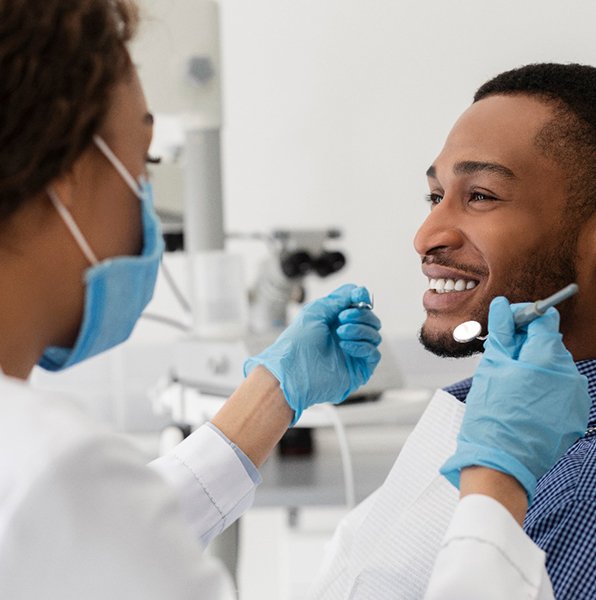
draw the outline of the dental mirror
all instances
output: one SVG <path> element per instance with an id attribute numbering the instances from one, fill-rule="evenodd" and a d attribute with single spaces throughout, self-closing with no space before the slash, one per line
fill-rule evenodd
<path id="1" fill-rule="evenodd" d="M 487 336 L 480 336 L 482 329 L 481 323 L 471 320 L 460 324 L 453 330 L 453 337 L 455 341 L 462 343 L 467 343 L 472 341 L 475 339 L 485 340 Z"/>
<path id="2" fill-rule="evenodd" d="M 554 294 L 542 300 L 539 300 L 528 306 L 517 311 L 514 315 L 514 320 L 517 327 L 528 323 L 545 313 L 547 309 L 556 305 L 577 293 L 579 289 L 577 284 L 573 283 L 566 286 Z M 462 343 L 468 343 L 475 339 L 484 340 L 489 336 L 480 336 L 482 329 L 481 325 L 476 321 L 467 321 L 457 326 L 454 330 L 452 335 L 455 341 Z"/>

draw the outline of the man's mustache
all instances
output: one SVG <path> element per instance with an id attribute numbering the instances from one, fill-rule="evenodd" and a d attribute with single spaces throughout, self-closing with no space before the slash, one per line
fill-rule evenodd
<path id="1" fill-rule="evenodd" d="M 455 269 L 462 272 L 471 274 L 480 277 L 484 277 L 488 275 L 488 269 L 473 265 L 469 265 L 452 261 L 442 256 L 427 256 L 422 257 L 422 264 L 431 265 L 431 264 Z"/>

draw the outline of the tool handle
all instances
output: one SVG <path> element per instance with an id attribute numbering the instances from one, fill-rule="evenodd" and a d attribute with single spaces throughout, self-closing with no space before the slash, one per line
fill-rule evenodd
<path id="1" fill-rule="evenodd" d="M 517 326 L 521 326 L 526 324 L 545 313 L 548 308 L 552 307 L 567 299 L 577 293 L 579 289 L 576 283 L 572 283 L 545 299 L 539 300 L 528 306 L 516 312 L 514 316 L 514 320 Z"/>

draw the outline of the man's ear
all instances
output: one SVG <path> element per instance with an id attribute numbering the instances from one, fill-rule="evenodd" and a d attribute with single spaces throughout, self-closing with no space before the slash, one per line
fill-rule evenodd
<path id="1" fill-rule="evenodd" d="M 586 238 L 584 242 L 592 256 L 596 256 L 596 210 L 586 222 L 582 228 L 581 236 Z"/>
<path id="2" fill-rule="evenodd" d="M 577 250 L 577 254 L 578 262 L 582 271 L 588 273 L 591 281 L 596 283 L 596 211 L 583 224 L 580 229 L 578 237 Z"/>

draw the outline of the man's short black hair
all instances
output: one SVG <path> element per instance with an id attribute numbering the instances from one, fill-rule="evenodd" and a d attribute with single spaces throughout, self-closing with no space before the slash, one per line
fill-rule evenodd
<path id="1" fill-rule="evenodd" d="M 570 189 L 569 207 L 581 220 L 588 217 L 596 211 L 596 68 L 588 65 L 573 64 L 539 63 L 525 66 L 505 72 L 488 81 L 479 88 L 474 97 L 474 102 L 493 95 L 509 95 L 520 94 L 532 96 L 553 106 L 555 116 L 537 136 L 536 143 L 545 154 L 561 164 L 568 174 Z"/>

